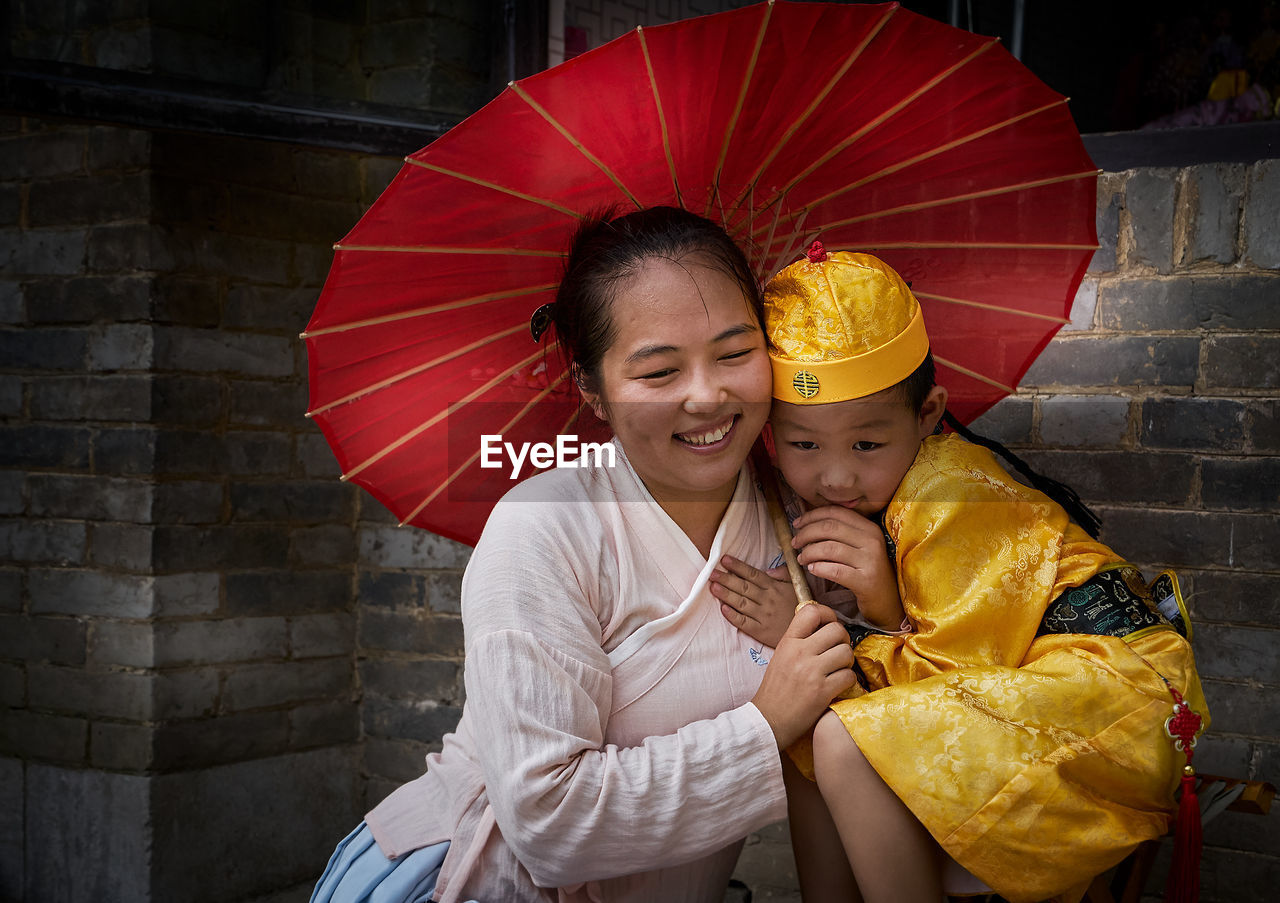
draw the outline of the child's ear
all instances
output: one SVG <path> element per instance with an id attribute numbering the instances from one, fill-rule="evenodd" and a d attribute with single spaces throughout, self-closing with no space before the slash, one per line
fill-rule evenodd
<path id="1" fill-rule="evenodd" d="M 933 434 L 946 409 L 946 403 L 948 399 L 948 392 L 943 386 L 935 385 L 929 392 L 920 408 L 919 421 L 920 436 L 922 440 L 926 437 Z"/>

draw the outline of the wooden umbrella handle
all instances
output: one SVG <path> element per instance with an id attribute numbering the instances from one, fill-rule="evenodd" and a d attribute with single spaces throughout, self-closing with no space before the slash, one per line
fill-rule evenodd
<path id="1" fill-rule="evenodd" d="M 781 549 L 798 602 L 797 609 L 814 602 L 805 573 L 798 562 L 795 551 L 791 544 L 793 533 L 781 500 L 777 474 L 761 441 L 757 441 L 753 449 L 753 458 L 756 470 L 762 486 L 768 513 Z"/>

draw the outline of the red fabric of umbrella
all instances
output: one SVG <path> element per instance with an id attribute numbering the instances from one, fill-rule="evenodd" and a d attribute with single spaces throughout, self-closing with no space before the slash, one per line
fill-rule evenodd
<path id="1" fill-rule="evenodd" d="M 602 429 L 580 407 L 558 353 L 530 338 L 529 316 L 553 298 L 564 250 L 581 217 L 604 206 L 680 205 L 722 222 L 747 251 L 762 281 L 793 259 L 816 237 L 829 248 L 870 251 L 899 270 L 920 299 L 952 410 L 967 422 L 1009 393 L 1062 323 L 1094 249 L 1096 176 L 1065 102 L 991 38 L 977 36 L 890 5 L 778 2 L 640 30 L 517 84 L 444 136 L 410 157 L 386 191 L 341 243 L 307 331 L 312 416 L 324 432 L 347 478 L 368 489 L 403 521 L 473 544 L 493 503 L 511 484 L 511 464 L 482 468 L 482 436 L 500 435 L 514 447 L 566 435 L 598 440 Z"/>

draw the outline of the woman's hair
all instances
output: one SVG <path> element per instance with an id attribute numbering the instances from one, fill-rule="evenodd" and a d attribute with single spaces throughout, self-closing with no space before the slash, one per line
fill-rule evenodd
<path id="1" fill-rule="evenodd" d="M 610 309 L 620 287 L 649 259 L 663 259 L 677 262 L 693 256 L 738 283 L 759 321 L 763 322 L 760 287 L 743 252 L 720 226 L 708 219 L 678 208 L 661 206 L 649 208 L 619 216 L 614 209 L 591 216 L 583 222 L 574 236 L 551 315 L 559 344 L 581 388 L 598 392 L 600 361 L 617 336 Z"/>

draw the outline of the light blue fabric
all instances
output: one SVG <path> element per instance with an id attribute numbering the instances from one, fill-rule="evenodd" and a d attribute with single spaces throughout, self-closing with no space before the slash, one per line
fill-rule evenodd
<path id="1" fill-rule="evenodd" d="M 441 866 L 449 846 L 448 841 L 419 849 L 396 860 L 388 859 L 377 845 L 367 825 L 363 823 L 339 843 L 311 897 L 311 903 L 428 903 L 435 889 Z"/>

